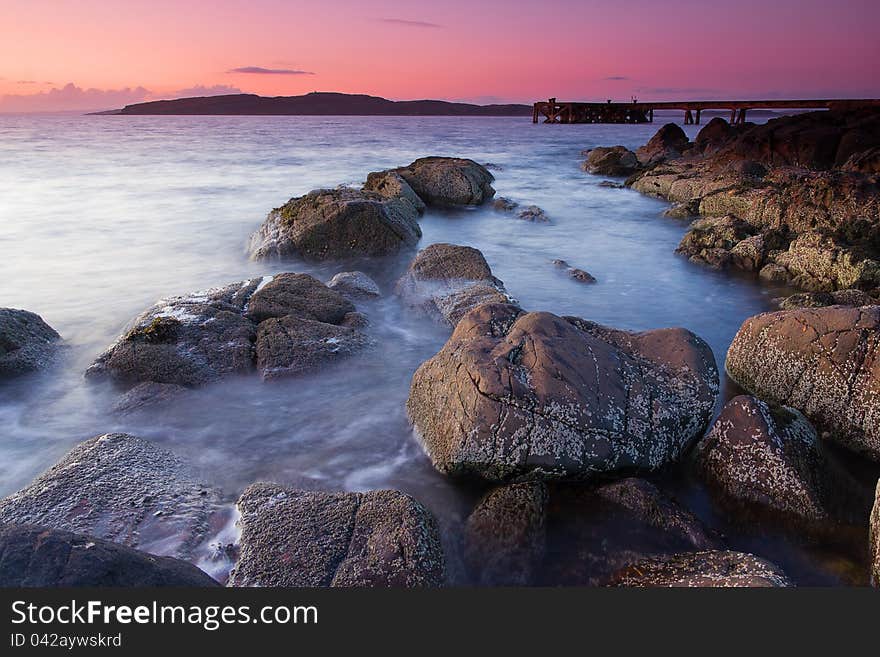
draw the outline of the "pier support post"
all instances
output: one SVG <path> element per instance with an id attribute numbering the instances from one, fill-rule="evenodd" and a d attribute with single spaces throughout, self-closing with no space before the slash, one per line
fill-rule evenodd
<path id="1" fill-rule="evenodd" d="M 685 112 L 684 124 L 686 125 L 690 125 L 694 123 L 694 118 L 691 110 L 687 109 Z"/>
<path id="2" fill-rule="evenodd" d="M 700 126 L 701 120 L 701 109 L 697 109 L 695 112 L 695 123 Z"/>

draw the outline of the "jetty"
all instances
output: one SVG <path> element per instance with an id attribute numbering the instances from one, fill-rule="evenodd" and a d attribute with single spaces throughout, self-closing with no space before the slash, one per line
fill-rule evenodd
<path id="1" fill-rule="evenodd" d="M 555 97 L 545 101 L 534 102 L 532 118 L 533 122 L 538 124 L 540 117 L 544 117 L 543 123 L 570 123 L 636 124 L 653 122 L 655 110 L 683 110 L 685 125 L 700 124 L 702 111 L 730 111 L 730 124 L 742 124 L 746 122 L 747 112 L 754 109 L 821 109 L 844 108 L 868 105 L 880 107 L 880 99 L 762 100 L 729 100 L 644 102 L 635 100 L 631 102 L 580 102 L 558 101 Z"/>

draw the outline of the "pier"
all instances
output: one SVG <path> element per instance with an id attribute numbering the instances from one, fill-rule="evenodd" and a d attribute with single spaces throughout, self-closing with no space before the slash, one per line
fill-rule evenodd
<path id="1" fill-rule="evenodd" d="M 578 102 L 558 101 L 555 97 L 548 100 L 536 102 L 533 107 L 533 123 L 538 123 L 541 116 L 545 117 L 543 123 L 601 123 L 606 124 L 653 123 L 655 110 L 680 110 L 684 112 L 684 125 L 701 124 L 702 112 L 709 110 L 730 112 L 729 120 L 732 125 L 746 123 L 748 110 L 757 109 L 827 109 L 868 105 L 880 107 L 880 99 L 767 100 L 690 101 L 650 102 Z"/>

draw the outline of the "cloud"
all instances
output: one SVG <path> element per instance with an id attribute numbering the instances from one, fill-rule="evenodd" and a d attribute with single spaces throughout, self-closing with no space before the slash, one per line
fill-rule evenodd
<path id="1" fill-rule="evenodd" d="M 430 22 L 422 21 L 393 18 L 381 18 L 380 21 L 385 23 L 408 27 L 427 28 L 442 28 L 443 26 L 439 24 Z"/>
<path id="2" fill-rule="evenodd" d="M 604 78 L 604 80 L 609 81 L 626 81 L 630 79 L 629 77 L 616 75 L 617 76 L 609 76 Z"/>
<path id="3" fill-rule="evenodd" d="M 714 94 L 719 93 L 719 90 L 710 88 L 692 87 L 652 87 L 648 88 L 641 88 L 636 91 L 657 94 L 668 94 L 672 95 L 689 94 Z"/>
<path id="4" fill-rule="evenodd" d="M 112 89 L 81 88 L 71 82 L 60 88 L 56 87 L 44 92 L 31 94 L 9 94 L 0 96 L 0 112 L 42 112 L 65 111 L 95 111 L 120 108 L 128 104 L 141 102 L 149 98 L 151 92 L 143 87 Z"/>
<path id="5" fill-rule="evenodd" d="M 17 83 L 18 84 L 28 85 L 33 84 L 37 84 L 37 81 L 33 80 L 18 80 Z"/>
<path id="6" fill-rule="evenodd" d="M 293 69 L 274 69 L 255 66 L 246 66 L 229 70 L 227 73 L 232 74 L 250 74 L 273 75 L 315 75 L 315 73 L 308 71 Z"/>
<path id="7" fill-rule="evenodd" d="M 195 85 L 191 87 L 178 90 L 164 96 L 172 98 L 213 96 L 235 94 L 245 93 L 237 87 L 225 85 L 214 85 L 209 87 L 202 85 Z"/>

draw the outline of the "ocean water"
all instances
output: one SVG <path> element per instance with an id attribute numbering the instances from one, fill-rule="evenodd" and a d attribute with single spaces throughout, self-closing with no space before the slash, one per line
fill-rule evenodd
<path id="1" fill-rule="evenodd" d="M 244 245 L 271 208 L 317 187 L 362 183 L 368 172 L 404 164 L 424 155 L 457 155 L 493 164 L 498 195 L 546 209 L 550 224 L 530 223 L 487 207 L 426 213 L 420 247 L 439 241 L 479 247 L 496 274 L 525 308 L 579 316 L 629 330 L 684 325 L 710 343 L 720 368 L 730 341 L 745 317 L 774 308 L 773 299 L 786 291 L 761 285 L 754 277 L 720 274 L 673 254 L 688 222 L 660 216 L 666 204 L 628 190 L 600 187 L 601 179 L 581 172 L 582 150 L 597 145 L 641 146 L 659 126 L 532 125 L 528 118 L 236 117 L 0 116 L 0 305 L 36 311 L 64 337 L 67 346 L 55 368 L 0 386 L 0 495 L 18 490 L 78 442 L 109 431 L 125 431 L 158 441 L 197 465 L 204 478 L 222 488 L 231 502 L 249 482 L 267 481 L 352 490 L 394 487 L 413 493 L 447 523 L 465 518 L 479 490 L 451 482 L 435 472 L 410 431 L 404 409 L 411 373 L 442 346 L 450 331 L 401 307 L 390 291 L 413 253 L 379 261 L 346 263 L 250 262 Z M 160 298 L 281 271 L 308 272 L 323 280 L 354 266 L 374 275 L 386 296 L 364 307 L 378 341 L 374 350 L 318 373 L 266 384 L 252 376 L 207 386 L 182 402 L 123 417 L 111 413 L 114 390 L 85 382 L 81 373 L 139 312 Z M 834 552 L 827 558 L 786 535 L 737 529 L 728 543 L 774 558 L 803 582 L 825 584 L 859 579 L 844 573 L 863 556 Z M 700 486 L 672 475 L 669 485 L 709 523 L 724 523 Z M 557 257 L 588 271 L 598 279 L 594 285 L 579 284 L 550 264 Z M 725 381 L 723 396 L 737 394 L 735 386 Z"/>

